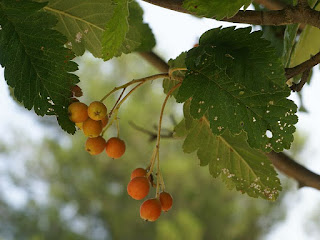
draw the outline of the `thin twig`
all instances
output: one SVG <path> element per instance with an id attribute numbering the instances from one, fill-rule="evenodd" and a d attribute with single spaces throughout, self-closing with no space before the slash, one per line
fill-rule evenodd
<path id="1" fill-rule="evenodd" d="M 308 69 L 310 69 L 316 65 L 320 62 L 320 52 L 317 53 L 317 54 L 313 56 L 308 60 L 292 68 L 287 68 L 285 69 L 286 73 L 286 78 L 289 79 L 300 74 L 304 72 Z"/>
<path id="2" fill-rule="evenodd" d="M 138 79 L 135 79 L 129 82 L 118 87 L 116 87 L 104 96 L 100 101 L 101 102 L 102 102 L 106 99 L 113 93 L 119 90 L 127 87 L 131 85 L 136 83 L 150 81 L 161 78 L 169 78 L 169 77 L 168 73 L 159 73 L 161 74 L 157 74 L 150 76 Z"/>
<path id="3" fill-rule="evenodd" d="M 296 92 L 300 92 L 307 81 L 308 81 L 311 70 L 312 69 L 307 69 L 307 70 L 303 72 L 300 82 L 297 84 L 294 83 L 290 88 L 292 88 L 290 89 Z"/>
<path id="4" fill-rule="evenodd" d="M 113 107 L 109 113 L 108 117 L 109 115 L 109 119 L 110 118 L 115 108 L 119 102 L 124 93 L 126 89 L 127 88 L 123 88 L 123 89 L 116 102 Z"/>
<path id="5" fill-rule="evenodd" d="M 135 129 L 139 131 L 148 135 L 149 135 L 150 139 L 150 141 L 153 141 L 157 139 L 157 132 L 151 131 L 139 126 L 134 123 L 135 122 L 130 121 L 129 124 Z M 168 134 L 161 134 L 161 138 L 163 139 L 164 138 L 173 138 L 173 131 L 168 132 Z"/>

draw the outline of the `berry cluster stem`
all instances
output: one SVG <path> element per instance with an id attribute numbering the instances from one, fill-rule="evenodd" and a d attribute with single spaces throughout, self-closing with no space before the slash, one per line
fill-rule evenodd
<path id="1" fill-rule="evenodd" d="M 100 101 L 101 102 L 103 102 L 108 97 L 115 92 L 121 89 L 126 88 L 131 85 L 136 83 L 143 82 L 151 81 L 160 78 L 169 78 L 169 74 L 167 73 L 162 73 L 158 74 L 142 78 L 138 79 L 135 79 L 129 82 L 118 87 L 116 87 L 104 96 Z"/>
<path id="2" fill-rule="evenodd" d="M 185 71 L 189 69 L 185 68 L 171 68 L 173 69 L 169 69 L 168 73 L 169 77 L 171 77 L 173 73 L 173 72 L 178 71 Z"/>
<path id="3" fill-rule="evenodd" d="M 157 161 L 157 172 L 156 177 L 157 175 L 156 193 L 156 197 L 159 198 L 160 192 L 160 186 L 164 191 L 164 182 L 161 174 L 160 167 L 159 149 L 160 149 L 161 130 L 163 115 L 166 104 L 170 96 L 181 84 L 181 82 L 180 82 L 170 89 L 170 90 L 167 94 L 162 106 L 159 119 L 158 130 L 156 145 L 156 146 L 152 155 L 151 161 L 148 174 L 147 175 L 148 178 L 153 171 L 153 170 L 155 162 Z"/>
<path id="4" fill-rule="evenodd" d="M 121 99 L 126 89 L 127 88 L 123 88 L 123 89 L 116 102 L 113 107 L 109 113 L 109 118 L 110 118 L 115 108 Z"/>
<path id="5" fill-rule="evenodd" d="M 172 93 L 183 83 L 179 83 L 177 84 L 171 88 L 167 94 L 165 99 L 162 105 L 162 107 L 161 109 L 159 121 L 158 128 L 157 140 L 156 145 L 159 152 L 160 144 L 161 132 L 161 128 L 163 116 L 164 110 L 167 102 Z"/>
<path id="6" fill-rule="evenodd" d="M 117 120 L 118 111 L 120 107 L 124 102 L 135 90 L 146 82 L 147 81 L 142 81 L 138 84 L 127 93 L 125 97 L 123 97 L 123 98 L 114 109 L 114 116 L 109 123 L 105 129 L 103 130 L 102 135 L 105 133 L 108 128 L 112 125 L 115 120 Z"/>

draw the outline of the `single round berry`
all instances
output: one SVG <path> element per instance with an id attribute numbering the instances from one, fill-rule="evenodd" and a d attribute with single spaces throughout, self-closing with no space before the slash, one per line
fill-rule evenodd
<path id="1" fill-rule="evenodd" d="M 106 152 L 109 157 L 116 159 L 121 157 L 125 152 L 126 146 L 125 147 L 125 142 L 119 138 L 115 137 L 113 137 L 109 139 L 106 144 Z"/>
<path id="2" fill-rule="evenodd" d="M 91 119 L 96 120 L 102 120 L 107 114 L 107 110 L 106 106 L 102 103 L 98 101 L 95 101 L 91 103 L 88 108 L 88 114 Z"/>
<path id="3" fill-rule="evenodd" d="M 102 123 L 102 128 L 103 128 L 108 124 L 109 120 L 109 118 L 107 114 L 101 121 Z"/>
<path id="4" fill-rule="evenodd" d="M 133 199 L 140 200 L 144 198 L 148 195 L 150 187 L 150 185 L 148 179 L 145 177 L 135 177 L 137 178 L 133 178 L 128 184 L 127 187 L 127 191 L 128 193 Z"/>
<path id="5" fill-rule="evenodd" d="M 160 199 L 154 198 L 153 199 L 149 199 L 143 202 L 140 208 L 140 217 L 145 220 L 148 221 L 152 221 L 152 222 L 156 220 L 160 217 L 161 213 L 161 204 L 159 200 Z"/>
<path id="6" fill-rule="evenodd" d="M 162 211 L 165 211 L 166 212 L 171 209 L 173 202 L 172 196 L 169 193 L 165 192 L 161 192 L 160 195 L 160 200 Z"/>
<path id="7" fill-rule="evenodd" d="M 141 168 L 136 168 L 131 174 L 131 179 L 135 178 L 136 177 L 145 177 L 147 173 L 147 171 L 145 169 Z"/>
<path id="8" fill-rule="evenodd" d="M 104 149 L 106 145 L 106 142 L 104 138 L 100 136 L 93 138 L 88 138 L 85 145 L 86 151 L 87 151 L 92 155 L 97 155 L 101 153 Z"/>
<path id="9" fill-rule="evenodd" d="M 88 113 L 87 109 L 88 109 L 87 105 L 81 102 L 73 102 L 73 103 L 69 105 L 68 110 L 69 119 L 73 122 L 77 123 L 79 122 L 83 122 L 87 120 L 88 118 Z"/>
<path id="10" fill-rule="evenodd" d="M 71 89 L 72 92 L 75 97 L 81 97 L 83 95 L 82 90 L 78 85 L 74 85 Z"/>
<path id="11" fill-rule="evenodd" d="M 101 121 L 97 121 L 93 120 L 90 118 L 88 118 L 83 124 L 83 131 L 85 135 L 86 136 L 92 138 L 99 136 L 102 130 L 102 125 Z"/>

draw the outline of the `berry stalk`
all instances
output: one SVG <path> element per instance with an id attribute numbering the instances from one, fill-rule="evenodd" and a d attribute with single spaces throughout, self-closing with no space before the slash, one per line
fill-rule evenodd
<path id="1" fill-rule="evenodd" d="M 141 82 L 145 82 L 150 81 L 161 78 L 169 78 L 169 74 L 167 73 L 160 73 L 162 74 L 158 74 L 142 78 L 133 80 L 125 84 L 118 87 L 116 87 L 104 96 L 100 101 L 101 102 L 103 102 L 108 97 L 115 92 L 119 90 L 127 87 L 133 84 Z"/>

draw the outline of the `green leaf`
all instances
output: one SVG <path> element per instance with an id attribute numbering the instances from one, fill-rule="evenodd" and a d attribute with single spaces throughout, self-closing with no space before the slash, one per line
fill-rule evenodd
<path id="1" fill-rule="evenodd" d="M 128 19 L 129 14 L 128 5 L 128 0 L 114 0 L 116 5 L 111 19 L 107 22 L 107 26 L 103 34 L 102 45 L 103 43 L 103 56 L 104 60 L 108 60 L 115 56 L 124 41 L 129 28 Z"/>
<path id="2" fill-rule="evenodd" d="M 176 68 L 186 68 L 185 61 L 186 56 L 186 52 L 182 52 L 176 59 L 170 59 L 168 62 L 169 67 L 169 71 Z M 180 82 L 177 80 L 171 79 L 167 79 L 167 78 L 163 80 L 163 85 L 164 93 L 167 94 L 170 90 L 173 87 Z M 173 77 L 175 77 L 184 78 L 185 74 L 185 71 L 179 71 L 181 70 L 173 72 Z M 175 97 L 177 95 L 179 87 L 170 95 Z"/>
<path id="3" fill-rule="evenodd" d="M 128 20 L 129 24 L 129 31 L 126 36 L 126 38 L 120 50 L 116 56 L 120 56 L 122 52 L 126 54 L 135 51 L 141 52 L 142 51 L 150 51 L 155 45 L 155 39 L 153 34 L 151 30 L 147 24 L 143 23 L 143 10 L 137 2 L 133 1 L 129 3 L 129 16 Z"/>
<path id="4" fill-rule="evenodd" d="M 320 37 L 320 30 L 317 28 L 307 25 L 301 34 L 298 42 L 292 54 L 290 63 L 289 67 L 293 67 L 307 60 L 312 56 L 316 54 L 320 51 L 320 44 L 318 40 Z"/>
<path id="5" fill-rule="evenodd" d="M 282 35 L 283 35 L 283 26 L 262 26 L 262 29 L 263 33 L 262 37 L 270 42 L 270 46 L 275 49 L 276 52 L 278 56 L 282 56 L 283 52 L 284 44 L 284 40 L 278 37 Z"/>
<path id="6" fill-rule="evenodd" d="M 114 10 L 114 7 L 111 0 L 69 0 L 50 0 L 44 10 L 56 16 L 59 22 L 55 28 L 67 37 L 69 42 L 67 46 L 73 49 L 76 55 L 81 56 L 87 50 L 91 52 L 96 57 L 101 57 L 102 50 L 101 41 L 106 24 L 111 17 Z M 37 0 L 41 2 L 46 2 L 49 0 Z"/>
<path id="7" fill-rule="evenodd" d="M 26 108 L 30 110 L 33 108 L 38 115 L 57 115 L 59 123 L 63 129 L 71 133 L 75 133 L 75 126 L 68 120 L 61 120 L 67 118 L 67 108 L 72 86 L 79 81 L 77 76 L 69 72 L 77 71 L 77 64 L 69 60 L 74 58 L 74 54 L 68 49 L 64 48 L 67 39 L 57 31 L 52 29 L 57 23 L 56 19 L 52 16 L 44 12 L 38 11 L 47 4 L 41 3 L 37 3 L 25 0 L 19 1 L 3 0 L 0 4 L 0 23 L 1 27 L 0 36 L 0 63 L 5 69 L 5 78 L 9 86 L 14 87 L 14 95 L 18 101 L 22 102 Z"/>
<path id="8" fill-rule="evenodd" d="M 282 59 L 284 60 L 282 61 L 285 67 L 288 67 L 290 60 L 290 59 L 295 42 L 297 34 L 297 32 L 299 28 L 299 24 L 290 24 L 292 25 L 287 25 L 286 28 L 284 35 L 284 45 Z"/>
<path id="9" fill-rule="evenodd" d="M 292 101 L 287 99 L 290 91 L 285 82 L 284 70 L 280 59 L 269 45 L 268 41 L 261 39 L 261 32 L 250 32 L 252 28 L 245 28 L 234 30 L 234 28 L 227 28 L 223 29 L 212 29 L 201 36 L 199 46 L 190 50 L 187 54 L 186 63 L 188 70 L 185 78 L 179 90 L 177 97 L 177 102 L 183 102 L 192 97 L 191 108 L 191 115 L 199 120 L 207 112 L 212 132 L 217 135 L 222 135 L 228 128 L 231 134 L 239 134 L 243 131 L 247 132 L 249 146 L 269 152 L 273 149 L 278 152 L 290 147 L 295 129 L 294 125 L 297 121 L 296 111 L 297 107 Z"/>
<path id="10" fill-rule="evenodd" d="M 197 155 L 200 161 L 201 166 L 208 166 L 210 174 L 215 178 L 220 175 L 223 181 L 227 184 L 228 188 L 235 188 L 243 193 L 247 193 L 250 197 L 260 197 L 269 200 L 275 200 L 281 190 L 280 182 L 272 165 L 266 156 L 261 152 L 250 148 L 246 142 L 246 135 L 242 133 L 236 136 L 232 136 L 229 131 L 225 131 L 221 136 L 214 135 L 210 129 L 209 122 L 204 115 L 200 120 L 193 120 L 189 112 L 190 104 L 188 100 L 184 105 L 184 114 L 185 118 L 175 129 L 175 136 L 181 137 L 187 135 L 183 144 L 184 152 L 189 153 L 197 151 Z M 189 126 L 185 123 L 192 121 Z"/>
<path id="11" fill-rule="evenodd" d="M 127 0 L 117 0 L 118 5 L 116 7 L 113 15 L 111 19 L 107 22 L 106 29 L 103 35 L 102 48 L 103 46 L 103 56 L 104 60 L 109 60 L 115 56 L 119 56 L 123 53 L 127 54 L 134 51 L 147 51 L 153 48 L 155 44 L 155 40 L 151 31 L 147 24 L 143 24 L 143 17 L 142 19 L 143 12 L 141 8 L 137 3 L 133 1 L 128 5 Z"/>
<path id="12" fill-rule="evenodd" d="M 209 0 L 211 1 L 203 0 L 184 0 L 183 3 L 183 7 L 199 16 L 209 17 L 211 18 L 213 17 L 219 20 L 226 17 L 229 18 L 235 15 L 240 9 L 242 6 L 245 9 L 251 4 L 252 0 Z"/>
<path id="13" fill-rule="evenodd" d="M 102 40 L 104 35 L 104 48 L 106 52 L 111 52 L 115 56 L 119 56 L 123 53 L 129 53 L 135 51 L 149 51 L 155 46 L 155 40 L 151 30 L 147 24 L 143 23 L 143 12 L 140 6 L 134 0 L 128 4 L 124 0 L 120 0 L 117 5 L 113 4 L 111 0 L 84 0 L 80 1 L 76 0 L 50 0 L 48 4 L 44 9 L 58 17 L 58 23 L 56 29 L 68 37 L 69 42 L 67 46 L 72 48 L 76 55 L 81 56 L 86 49 L 96 57 L 102 58 Z M 37 0 L 44 2 L 48 0 Z M 114 57 L 107 56 L 106 59 Z M 117 21 L 122 24 L 117 25 Z M 108 33 L 104 33 L 106 28 Z"/>

